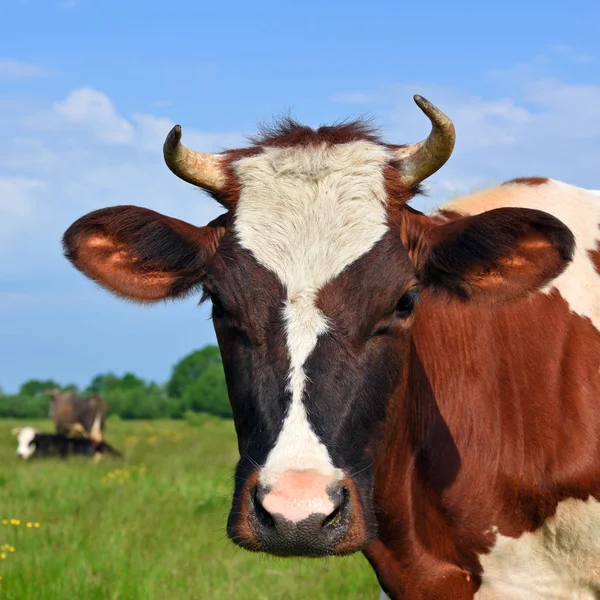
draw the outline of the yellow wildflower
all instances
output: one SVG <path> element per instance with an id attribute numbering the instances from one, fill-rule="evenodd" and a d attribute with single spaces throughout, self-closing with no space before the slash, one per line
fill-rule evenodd
<path id="1" fill-rule="evenodd" d="M 2 524 L 5 525 L 9 524 L 8 523 L 8 520 L 4 519 L 6 520 L 2 520 Z"/>
<path id="2" fill-rule="evenodd" d="M 34 525 L 35 528 L 39 528 L 40 526 L 41 525 L 37 522 L 35 522 Z"/>
<path id="3" fill-rule="evenodd" d="M 11 553 L 15 551 L 15 548 L 11 546 L 8 548 Z"/>
<path id="4" fill-rule="evenodd" d="M 4 553 L 0 553 L 0 559 L 6 559 L 6 554 Z"/>
<path id="5" fill-rule="evenodd" d="M 33 526 L 31 522 L 27 522 L 26 526 L 29 528 L 31 528 Z"/>

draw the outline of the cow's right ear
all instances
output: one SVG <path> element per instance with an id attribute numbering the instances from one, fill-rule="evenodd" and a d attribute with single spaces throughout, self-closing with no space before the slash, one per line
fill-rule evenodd
<path id="1" fill-rule="evenodd" d="M 177 219 L 165 216 L 151 210 L 133 206 L 117 206 L 91 212 L 73 223 L 62 237 L 65 256 L 77 269 L 116 295 L 140 302 L 154 302 L 169 298 L 181 297 L 199 287 L 205 272 L 207 262 L 217 249 L 220 240 L 226 229 L 226 213 L 204 227 L 197 227 Z"/>

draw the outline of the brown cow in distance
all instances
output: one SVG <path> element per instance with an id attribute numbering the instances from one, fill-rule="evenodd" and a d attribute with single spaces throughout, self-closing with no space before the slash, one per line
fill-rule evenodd
<path id="1" fill-rule="evenodd" d="M 428 215 L 415 210 L 408 202 L 421 191 L 419 185 L 448 161 L 456 141 L 453 123 L 438 109 L 418 95 L 415 100 L 433 125 L 426 140 L 408 146 L 389 145 L 361 121 L 313 130 L 289 120 L 253 139 L 249 148 L 208 156 L 183 147 L 179 125 L 168 136 L 163 149 L 167 164 L 177 176 L 208 191 L 227 211 L 203 228 L 137 206 L 104 207 L 77 220 L 64 234 L 65 254 L 74 266 L 118 296 L 146 303 L 181 297 L 200 289 L 212 304 L 212 317 L 223 359 L 240 452 L 228 529 L 232 541 L 249 550 L 285 556 L 343 555 L 363 550 L 387 595 L 394 600 L 549 599 L 599 598 L 600 586 L 600 195 L 562 182 L 540 178 L 518 179 L 454 202 Z"/>
<path id="2" fill-rule="evenodd" d="M 45 393 L 51 398 L 50 415 L 55 424 L 57 434 L 67 435 L 76 431 L 88 434 L 93 441 L 102 441 L 108 409 L 106 401 L 100 395 L 94 395 L 88 398 L 83 398 L 72 393 L 58 390 L 50 390 Z"/>

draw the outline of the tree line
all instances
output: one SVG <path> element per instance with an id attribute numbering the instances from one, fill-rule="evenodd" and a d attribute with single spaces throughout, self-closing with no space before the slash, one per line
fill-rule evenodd
<path id="1" fill-rule="evenodd" d="M 206 413 L 230 419 L 231 412 L 220 353 L 218 347 L 209 345 L 186 356 L 174 366 L 170 379 L 164 384 L 145 381 L 132 373 L 127 373 L 120 377 L 111 373 L 97 375 L 83 390 L 72 384 L 62 385 L 53 380 L 32 379 L 22 384 L 17 394 L 7 395 L 0 392 L 0 418 L 38 419 L 47 417 L 49 413 L 49 398 L 45 392 L 51 389 L 70 391 L 83 397 L 98 394 L 105 398 L 109 405 L 109 415 L 115 415 L 123 419 L 193 418 L 194 413 Z"/>

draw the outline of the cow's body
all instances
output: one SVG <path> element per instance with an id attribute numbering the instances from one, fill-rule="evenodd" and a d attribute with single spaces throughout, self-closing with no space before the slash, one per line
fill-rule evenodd
<path id="1" fill-rule="evenodd" d="M 52 391 L 47 393 L 51 398 L 50 415 L 55 424 L 57 434 L 64 435 L 77 431 L 88 433 L 92 439 L 100 441 L 102 440 L 108 408 L 106 401 L 98 395 L 94 395 L 88 398 L 79 397 L 70 392 Z"/>
<path id="2" fill-rule="evenodd" d="M 395 398 L 396 416 L 388 423 L 387 448 L 377 455 L 375 502 L 384 516 L 380 521 L 380 540 L 367 553 L 392 598 L 470 598 L 475 591 L 477 599 L 591 599 L 600 596 L 600 449 L 600 284 L 598 247 L 600 218 L 600 194 L 549 180 L 535 184 L 511 183 L 450 203 L 442 210 L 472 214 L 506 205 L 541 209 L 555 214 L 574 231 L 577 247 L 573 262 L 546 290 L 512 305 L 492 309 L 424 298 L 416 317 L 405 393 Z"/>
<path id="3" fill-rule="evenodd" d="M 118 457 L 123 456 L 107 443 L 89 438 L 71 437 L 61 434 L 40 433 L 28 426 L 23 428 L 12 430 L 17 437 L 18 442 L 17 457 L 27 460 L 34 456 L 44 457 L 51 456 L 66 458 L 72 455 L 89 457 L 97 459 L 105 455 L 112 455 Z"/>
<path id="4" fill-rule="evenodd" d="M 426 141 L 405 147 L 384 144 L 360 122 L 315 131 L 290 122 L 254 141 L 253 147 L 209 157 L 182 147 L 177 127 L 165 142 L 166 163 L 178 176 L 211 192 L 229 211 L 203 228 L 132 206 L 103 209 L 80 218 L 64 235 L 66 254 L 76 267 L 118 295 L 146 303 L 181 296 L 201 286 L 213 305 L 213 319 L 224 363 L 240 449 L 228 534 L 246 549 L 287 556 L 343 554 L 364 550 L 386 592 L 395 600 L 537 598 L 592 598 L 597 586 L 600 479 L 600 316 L 599 195 L 561 183 L 537 178 L 518 180 L 455 202 L 428 216 L 407 206 L 421 182 L 447 161 L 454 143 L 454 129 L 446 116 L 421 98 L 415 98 L 434 126 Z"/>

